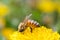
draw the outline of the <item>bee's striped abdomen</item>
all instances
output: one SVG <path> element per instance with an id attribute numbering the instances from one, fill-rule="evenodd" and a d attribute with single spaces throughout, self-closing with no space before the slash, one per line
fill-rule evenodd
<path id="1" fill-rule="evenodd" d="M 28 20 L 27 22 L 27 26 L 32 28 L 32 29 L 36 27 L 39 27 L 39 23 L 33 20 Z"/>

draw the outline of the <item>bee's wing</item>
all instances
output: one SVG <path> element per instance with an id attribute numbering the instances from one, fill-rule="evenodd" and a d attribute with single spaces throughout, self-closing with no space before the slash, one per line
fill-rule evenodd
<path id="1" fill-rule="evenodd" d="M 23 22 L 21 22 L 18 27 L 22 26 L 21 25 L 21 23 L 23 23 L 24 27 L 26 25 L 27 21 L 28 21 L 32 14 L 31 14 L 27 16 L 26 16 Z"/>
<path id="2" fill-rule="evenodd" d="M 33 14 L 28 14 L 30 15 L 26 16 L 23 22 L 26 23 L 32 15 Z"/>

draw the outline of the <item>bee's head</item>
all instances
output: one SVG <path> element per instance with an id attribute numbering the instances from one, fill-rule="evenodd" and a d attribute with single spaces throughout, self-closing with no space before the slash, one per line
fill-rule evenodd
<path id="1" fill-rule="evenodd" d="M 21 32 L 25 30 L 26 28 L 25 24 L 24 23 L 20 23 L 18 27 L 18 31 Z"/>

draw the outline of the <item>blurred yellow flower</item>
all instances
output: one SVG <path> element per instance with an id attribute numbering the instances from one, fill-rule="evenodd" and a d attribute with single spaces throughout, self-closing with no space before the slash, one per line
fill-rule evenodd
<path id="1" fill-rule="evenodd" d="M 10 37 L 8 36 L 14 32 L 15 31 L 11 28 L 4 28 L 2 31 L 3 34 L 6 38 Z"/>
<path id="2" fill-rule="evenodd" d="M 9 11 L 9 9 L 5 4 L 1 3 L 0 4 L 0 18 L 2 15 L 2 17 L 6 15 Z"/>
<path id="3" fill-rule="evenodd" d="M 4 28 L 5 26 L 5 19 L 4 18 L 0 18 L 0 28 Z"/>
<path id="4" fill-rule="evenodd" d="M 40 2 L 37 2 L 37 7 L 38 9 L 43 11 L 46 12 L 51 12 L 55 10 L 55 8 L 56 4 L 54 2 L 48 1 L 44 1 Z"/>
<path id="5" fill-rule="evenodd" d="M 24 33 L 21 33 L 17 31 L 12 34 L 9 36 L 9 40 L 59 40 L 60 36 L 57 32 L 52 31 L 52 29 L 45 28 L 44 26 L 43 26 L 39 28 L 35 28 L 31 34 L 29 27 Z"/>

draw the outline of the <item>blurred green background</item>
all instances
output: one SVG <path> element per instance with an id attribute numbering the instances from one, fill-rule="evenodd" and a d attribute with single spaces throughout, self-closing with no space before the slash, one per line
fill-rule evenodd
<path id="1" fill-rule="evenodd" d="M 0 0 L 0 28 L 4 29 L 2 30 L 6 29 L 6 31 L 6 32 L 4 31 L 6 34 L 7 32 L 7 30 L 10 30 L 9 33 L 12 29 L 17 30 L 19 23 L 23 21 L 26 16 L 27 15 L 32 13 L 31 19 L 36 21 L 40 23 L 40 26 L 44 26 L 48 28 L 52 28 L 55 32 L 56 31 L 60 33 L 60 0 Z M 11 28 L 9 29 L 6 28 Z"/>

